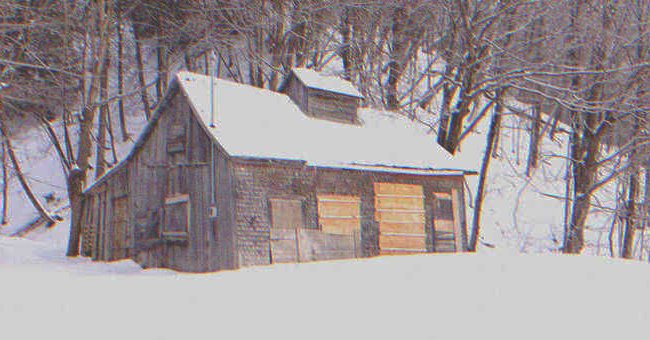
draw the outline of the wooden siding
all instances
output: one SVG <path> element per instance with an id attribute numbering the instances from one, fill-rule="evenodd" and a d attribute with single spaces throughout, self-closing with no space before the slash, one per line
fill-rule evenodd
<path id="1" fill-rule="evenodd" d="M 379 223 L 379 245 L 381 254 L 401 254 L 427 252 L 426 213 L 424 206 L 425 197 L 422 185 L 395 183 L 374 183 L 376 206 L 375 218 Z"/>
<path id="2" fill-rule="evenodd" d="M 456 245 L 456 241 L 458 237 L 455 224 L 454 211 L 455 207 L 453 203 L 451 192 L 436 192 L 433 194 L 434 198 L 434 209 L 434 247 L 437 252 L 455 252 L 457 248 Z"/>
<path id="3" fill-rule="evenodd" d="M 317 196 L 318 204 L 318 221 L 320 229 L 326 233 L 344 235 L 353 235 L 360 232 L 361 220 L 361 202 L 359 196 L 347 195 L 332 195 L 322 194 Z"/>
<path id="4" fill-rule="evenodd" d="M 83 230 L 84 234 L 83 246 L 84 254 L 99 260 L 105 260 L 129 257 L 145 267 L 165 267 L 182 271 L 201 272 L 235 268 L 234 230 L 232 222 L 232 190 L 228 157 L 220 146 L 212 143 L 200 121 L 193 115 L 184 95 L 173 86 L 167 100 L 147 131 L 145 139 L 139 141 L 136 149 L 125 164 L 120 165 L 119 169 L 84 194 L 84 204 L 91 205 L 85 211 Z M 162 238 L 162 225 L 164 218 L 165 199 L 180 195 L 187 195 L 189 211 L 187 237 Z M 215 183 L 215 203 L 211 202 L 211 182 L 210 173 L 212 169 Z M 211 205 L 217 209 L 217 218 L 210 218 Z M 111 201 L 124 196 L 125 201 L 114 206 Z M 126 218 L 115 215 L 117 208 L 121 216 L 126 204 Z M 214 167 L 209 166 L 213 157 Z"/>
<path id="5" fill-rule="evenodd" d="M 450 192 L 454 201 L 455 250 L 466 249 L 462 176 L 431 176 L 308 167 L 301 162 L 283 161 L 257 161 L 229 157 L 218 143 L 212 141 L 201 122 L 196 120 L 184 96 L 174 87 L 172 92 L 145 136 L 128 161 L 84 194 L 83 239 L 83 253 L 101 261 L 129 256 L 145 267 L 165 267 L 182 271 L 203 272 L 273 262 L 272 237 L 281 238 L 280 232 L 272 234 L 272 209 L 269 202 L 271 198 L 297 199 L 302 202 L 303 222 L 289 223 L 295 235 L 287 244 L 292 242 L 296 261 L 379 255 L 382 241 L 401 246 L 434 251 L 434 192 Z M 186 239 L 165 239 L 161 237 L 165 200 L 178 195 L 188 195 L 189 221 Z M 350 223 L 336 226 L 334 221 L 327 221 L 326 231 L 340 228 L 341 233 L 359 229 L 351 235 L 333 235 L 322 230 L 319 210 L 342 217 L 350 215 Z M 319 197 L 354 197 L 355 204 L 319 204 Z M 403 184 L 394 187 L 392 195 L 376 196 L 375 183 Z M 120 216 L 125 204 L 128 208 L 126 227 L 115 227 L 124 222 Z M 404 215 L 399 211 L 411 209 L 421 201 L 425 204 L 416 211 Z M 405 239 L 391 233 L 419 234 L 417 238 Z M 422 188 L 416 193 L 402 190 L 410 185 Z M 211 207 L 216 207 L 218 217 L 210 218 Z M 215 193 L 211 192 L 211 174 L 215 182 Z M 407 219 L 407 223 L 394 223 L 398 218 Z M 358 221 L 352 222 L 352 216 L 358 211 Z M 125 203 L 113 201 L 126 196 Z M 385 234 L 381 242 L 380 230 Z M 294 228 L 302 224 L 304 228 Z M 173 125 L 174 133 L 169 132 Z M 169 143 L 177 144 L 170 148 Z"/>
<path id="6" fill-rule="evenodd" d="M 307 104 L 307 113 L 317 118 L 346 123 L 358 123 L 357 109 L 359 104 L 359 99 L 357 98 L 331 92 L 310 88 L 306 90 L 308 95 Z"/>
<path id="7" fill-rule="evenodd" d="M 287 80 L 286 86 L 282 89 L 306 115 L 322 119 L 345 123 L 358 123 L 357 109 L 359 105 L 360 99 L 339 93 L 307 87 L 292 73 Z"/>
<path id="8" fill-rule="evenodd" d="M 287 80 L 287 84 L 283 92 L 288 95 L 291 100 L 299 107 L 302 112 L 308 113 L 308 104 L 307 89 L 297 78 L 292 72 Z"/>
<path id="9" fill-rule="evenodd" d="M 318 197 L 358 197 L 360 231 L 358 256 L 375 256 L 380 254 L 380 229 L 389 233 L 417 234 L 418 239 L 405 241 L 407 246 L 434 252 L 434 223 L 433 212 L 434 192 L 450 192 L 452 188 L 458 192 L 462 201 L 463 180 L 461 176 L 429 176 L 309 167 L 298 162 L 258 161 L 233 158 L 233 167 L 235 214 L 237 229 L 237 249 L 240 265 L 245 266 L 267 264 L 275 261 L 270 257 L 273 238 L 287 237 L 286 247 L 295 242 L 295 236 L 283 236 L 276 232 L 271 233 L 272 219 L 269 198 L 278 197 L 298 198 L 302 200 L 306 226 L 301 230 L 314 231 L 321 231 L 319 212 L 323 205 Z M 413 196 L 419 196 L 420 208 L 416 215 L 417 223 L 394 223 L 384 219 L 380 227 L 377 205 L 382 204 L 389 208 L 400 209 L 412 206 L 416 200 Z M 416 195 L 409 192 L 401 195 L 399 200 L 389 196 L 376 197 L 374 183 L 391 183 L 412 185 L 422 187 Z M 459 209 L 459 225 L 461 229 L 458 251 L 466 249 L 466 240 L 464 212 Z M 390 217 L 390 212 L 381 211 L 382 215 Z M 296 249 L 294 245 L 288 252 L 293 254 Z M 389 236 L 387 242 L 395 242 Z M 341 210 L 349 212 L 348 207 Z"/>
<path id="10" fill-rule="evenodd" d="M 298 199 L 270 198 L 271 216 L 273 229 L 289 229 L 304 228 L 304 214 L 302 201 Z"/>
<path id="11" fill-rule="evenodd" d="M 116 197 L 112 198 L 112 213 L 111 220 L 113 231 L 111 239 L 112 239 L 111 249 L 113 250 L 112 259 L 116 260 L 119 259 L 127 258 L 129 245 L 128 243 L 129 239 L 128 234 L 128 196 L 124 195 L 125 196 Z"/>

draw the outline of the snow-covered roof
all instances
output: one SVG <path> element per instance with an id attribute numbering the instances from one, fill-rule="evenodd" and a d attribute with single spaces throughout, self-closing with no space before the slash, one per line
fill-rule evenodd
<path id="1" fill-rule="evenodd" d="M 360 98 L 364 98 L 351 82 L 345 80 L 335 76 L 325 76 L 311 69 L 301 68 L 295 68 L 291 70 L 295 76 L 306 86 L 310 88 L 333 92 L 355 97 Z"/>
<path id="2" fill-rule="evenodd" d="M 384 171 L 404 172 L 408 169 L 446 170 L 465 171 L 470 170 L 455 162 L 452 156 L 435 142 L 435 138 L 421 125 L 387 112 L 365 109 L 359 110 L 360 125 L 343 124 L 310 117 L 304 114 L 287 95 L 229 81 L 210 77 L 187 72 L 177 73 L 177 81 L 206 128 L 231 156 L 239 157 L 304 161 L 308 165 L 325 167 L 352 168 L 362 166 L 380 168 Z M 214 86 L 213 104 L 215 120 L 213 126 L 211 120 L 210 83 Z"/>

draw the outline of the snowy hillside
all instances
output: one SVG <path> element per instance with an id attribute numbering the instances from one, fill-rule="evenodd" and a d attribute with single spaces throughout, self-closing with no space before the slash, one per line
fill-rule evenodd
<path id="1" fill-rule="evenodd" d="M 130 260 L 111 264 L 63 259 L 60 253 L 44 251 L 45 244 L 30 240 L 0 237 L 0 324 L 3 339 L 200 339 L 204 338 L 249 339 L 616 339 L 645 333 L 650 319 L 648 290 L 650 286 L 650 275 L 645 264 L 585 256 L 482 254 L 401 256 L 360 260 L 247 268 L 238 271 L 209 274 L 180 274 L 162 270 L 142 271 Z"/>
<path id="2" fill-rule="evenodd" d="M 38 198 L 50 211 L 66 216 L 68 204 L 67 199 L 67 192 L 64 173 L 60 161 L 52 144 L 45 132 L 38 128 L 34 127 L 19 130 L 12 138 L 16 154 L 21 167 L 32 189 Z M 0 235 L 12 235 L 23 230 L 28 225 L 38 217 L 37 212 L 30 203 L 15 176 L 10 176 L 8 183 L 8 224 L 0 227 Z M 132 135 L 136 137 L 145 124 L 142 116 L 128 116 L 127 119 Z M 134 138 L 123 143 L 120 139 L 116 138 L 115 143 L 118 161 L 130 151 Z M 61 122 L 55 122 L 53 126 L 61 137 L 63 135 Z M 112 161 L 112 156 L 107 155 L 109 161 Z M 114 125 L 119 124 L 115 120 Z"/>

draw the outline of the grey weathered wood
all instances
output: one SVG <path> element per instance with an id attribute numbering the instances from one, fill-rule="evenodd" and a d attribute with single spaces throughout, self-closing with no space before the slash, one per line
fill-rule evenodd
<path id="1" fill-rule="evenodd" d="M 360 103 L 359 98 L 339 93 L 308 87 L 300 81 L 292 72 L 288 78 L 285 85 L 282 89 L 305 114 L 321 119 L 330 120 L 345 123 L 358 123 L 358 117 L 357 110 Z"/>
<path id="2" fill-rule="evenodd" d="M 181 271 L 205 272 L 280 261 L 307 261 L 379 255 L 379 236 L 373 185 L 377 182 L 415 184 L 424 187 L 424 208 L 427 251 L 434 251 L 434 228 L 431 193 L 455 191 L 458 204 L 455 219 L 461 246 L 466 245 L 462 176 L 433 176 L 382 172 L 366 170 L 348 170 L 308 166 L 302 161 L 266 160 L 229 156 L 215 138 L 208 133 L 208 128 L 195 115 L 178 85 L 173 85 L 129 156 L 84 193 L 84 235 L 88 235 L 88 242 L 83 241 L 84 253 L 98 260 L 132 258 L 144 267 L 165 267 Z M 319 231 L 318 195 L 350 195 L 360 198 L 360 232 L 355 235 L 328 235 Z M 273 239 L 271 208 L 268 200 L 272 198 L 296 199 L 302 201 L 303 228 L 291 229 L 293 239 Z M 188 194 L 190 202 L 190 223 L 186 239 L 166 239 L 161 236 L 165 199 L 178 194 Z M 324 101 L 316 113 L 326 119 L 346 118 L 337 114 L 357 107 L 355 103 L 307 89 L 293 88 L 290 80 L 285 91 L 295 91 L 303 106 L 319 100 Z M 124 250 L 110 249 L 115 235 L 112 202 L 119 197 L 128 197 L 128 224 Z M 217 218 L 209 218 L 210 206 L 217 206 Z M 216 202 L 212 202 L 211 176 L 213 176 Z M 169 147 L 169 143 L 177 143 L 177 147 Z"/>

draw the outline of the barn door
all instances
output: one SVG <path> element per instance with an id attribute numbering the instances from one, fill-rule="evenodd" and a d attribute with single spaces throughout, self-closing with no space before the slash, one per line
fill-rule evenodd
<path id="1" fill-rule="evenodd" d="M 112 260 L 122 259 L 127 257 L 127 235 L 128 213 L 128 196 L 124 196 L 122 197 L 114 198 L 112 201 L 112 224 L 113 231 L 111 248 L 112 252 Z"/>
<path id="2" fill-rule="evenodd" d="M 271 228 L 270 232 L 271 250 L 270 258 L 271 263 L 299 262 L 299 248 L 297 234 L 296 230 L 304 227 L 304 217 L 302 200 L 296 199 L 273 198 L 269 200 L 271 219 Z"/>
<path id="3" fill-rule="evenodd" d="M 458 239 L 454 209 L 455 209 L 452 192 L 434 192 L 433 195 L 434 199 L 433 203 L 434 227 L 434 248 L 436 252 L 453 252 L 457 251 L 457 245 Z"/>
<path id="4" fill-rule="evenodd" d="M 419 253 L 427 251 L 426 243 L 425 222 L 424 197 L 422 186 L 418 185 L 387 183 L 375 183 L 375 199 L 376 219 L 379 224 L 379 240 L 380 254 L 396 254 Z"/>

